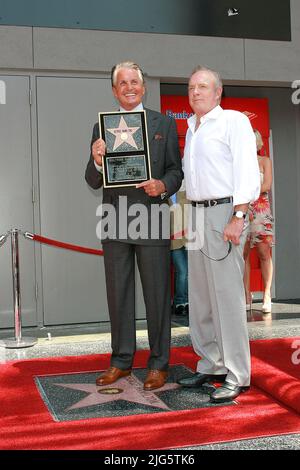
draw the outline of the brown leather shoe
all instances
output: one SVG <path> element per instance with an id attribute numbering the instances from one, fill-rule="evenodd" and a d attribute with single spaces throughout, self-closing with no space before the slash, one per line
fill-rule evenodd
<path id="1" fill-rule="evenodd" d="M 96 379 L 96 385 L 100 386 L 104 385 L 108 385 L 113 383 L 119 379 L 120 378 L 127 376 L 131 374 L 131 369 L 123 370 L 115 367 L 111 367 L 98 377 Z"/>
<path id="2" fill-rule="evenodd" d="M 144 390 L 150 391 L 156 389 L 163 387 L 166 381 L 168 375 L 167 371 L 157 370 L 149 370 L 145 381 L 144 384 Z"/>

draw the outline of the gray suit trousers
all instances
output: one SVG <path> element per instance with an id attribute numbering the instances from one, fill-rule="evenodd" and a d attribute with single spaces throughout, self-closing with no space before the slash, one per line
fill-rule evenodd
<path id="1" fill-rule="evenodd" d="M 168 368 L 171 330 L 170 270 L 170 245 L 160 246 L 138 245 L 116 241 L 103 243 L 107 295 L 111 325 L 111 334 L 112 348 L 111 365 L 123 369 L 131 368 L 136 347 L 135 306 L 135 255 L 138 263 L 146 309 L 150 354 L 147 365 L 148 369 L 166 370 Z"/>
<path id="2" fill-rule="evenodd" d="M 189 290 L 190 332 L 195 352 L 202 358 L 198 363 L 197 372 L 212 374 L 227 374 L 227 381 L 240 386 L 248 386 L 250 382 L 250 355 L 243 278 L 244 269 L 243 250 L 248 228 L 248 220 L 244 225 L 244 230 L 240 240 L 240 246 L 232 245 L 232 252 L 223 261 L 213 261 L 206 257 L 199 248 L 211 257 L 220 258 L 227 252 L 228 244 L 223 241 L 223 231 L 225 226 L 231 218 L 233 209 L 231 204 L 224 204 L 213 207 L 203 208 L 203 206 L 191 207 L 189 227 L 190 239 L 192 230 L 197 237 L 196 243 L 190 246 L 188 262 L 189 270 Z M 197 225 L 195 225 L 195 217 L 197 213 Z"/>

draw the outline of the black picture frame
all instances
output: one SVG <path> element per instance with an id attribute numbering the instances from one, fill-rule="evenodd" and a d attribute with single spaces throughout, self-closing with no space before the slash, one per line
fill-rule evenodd
<path id="1" fill-rule="evenodd" d="M 151 170 L 146 119 L 146 114 L 143 109 L 142 111 L 116 112 L 99 112 L 99 127 L 100 137 L 106 142 L 106 152 L 103 158 L 103 184 L 105 188 L 134 186 L 151 178 Z"/>

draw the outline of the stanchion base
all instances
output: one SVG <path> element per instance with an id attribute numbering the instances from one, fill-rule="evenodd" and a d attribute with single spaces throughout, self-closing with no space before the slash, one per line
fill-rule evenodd
<path id="1" fill-rule="evenodd" d="M 37 343 L 37 339 L 32 337 L 24 337 L 20 339 L 22 340 L 16 340 L 15 338 L 11 338 L 5 339 L 0 341 L 0 347 L 6 347 L 4 348 L 14 349 L 30 347 L 36 344 Z"/>

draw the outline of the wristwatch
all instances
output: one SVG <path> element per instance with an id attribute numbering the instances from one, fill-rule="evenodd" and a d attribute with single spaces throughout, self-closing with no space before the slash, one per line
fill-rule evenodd
<path id="1" fill-rule="evenodd" d="M 244 213 L 241 211 L 235 211 L 234 213 L 233 211 L 233 216 L 237 217 L 239 219 L 246 218 L 246 213 Z"/>
<path id="2" fill-rule="evenodd" d="M 167 198 L 168 196 L 168 192 L 166 191 L 162 193 L 161 192 L 160 198 L 161 196 L 161 200 L 163 200 Z"/>

